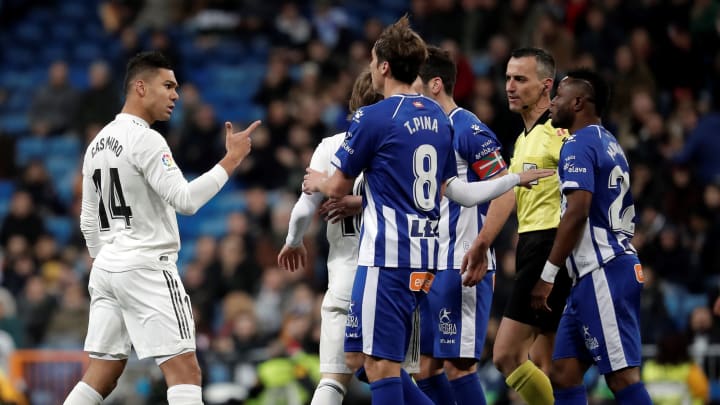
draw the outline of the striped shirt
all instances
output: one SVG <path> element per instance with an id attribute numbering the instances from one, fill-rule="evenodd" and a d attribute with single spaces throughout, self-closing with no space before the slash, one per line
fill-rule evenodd
<path id="1" fill-rule="evenodd" d="M 506 166 L 501 154 L 501 145 L 494 133 L 471 112 L 462 108 L 456 108 L 449 114 L 454 128 L 453 146 L 457 163 L 457 173 L 459 178 L 467 182 L 487 180 L 504 170 Z M 469 249 L 474 239 L 483 226 L 490 202 L 467 208 L 445 197 L 441 201 L 441 216 L 439 229 L 440 239 L 440 248 L 438 262 L 438 270 L 457 269 L 461 267 L 463 256 Z M 488 249 L 488 271 L 495 270 L 495 258 L 493 249 Z"/>
<path id="2" fill-rule="evenodd" d="M 563 195 L 563 212 L 566 204 L 565 193 L 571 190 L 584 190 L 592 193 L 592 205 L 581 238 L 566 261 L 567 266 L 577 278 L 583 277 L 619 255 L 636 254 L 635 250 L 630 241 L 633 235 L 636 220 L 633 199 L 630 189 L 629 166 L 624 153 L 614 136 L 601 126 L 592 125 L 580 129 L 566 141 L 561 151 L 559 173 Z"/>
<path id="3" fill-rule="evenodd" d="M 363 213 L 358 264 L 364 266 L 399 267 L 429 269 L 435 268 L 437 257 L 438 220 L 440 216 L 440 192 L 442 183 L 456 175 L 456 163 L 452 148 L 452 129 L 449 119 L 438 104 L 431 99 L 418 95 L 393 95 L 373 105 L 361 108 L 354 114 L 344 142 L 336 153 L 332 163 L 349 177 L 355 177 L 364 171 L 365 181 L 363 191 Z"/>

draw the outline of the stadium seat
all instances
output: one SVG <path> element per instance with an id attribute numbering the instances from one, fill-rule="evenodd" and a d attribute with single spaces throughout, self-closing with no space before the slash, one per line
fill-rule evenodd
<path id="1" fill-rule="evenodd" d="M 58 137 L 51 138 L 46 141 L 48 149 L 52 155 L 60 155 L 68 157 L 70 159 L 79 159 L 82 151 L 81 150 L 82 145 L 77 137 L 73 135 L 66 135 Z"/>
<path id="2" fill-rule="evenodd" d="M 42 158 L 46 155 L 47 149 L 46 140 L 42 138 L 30 137 L 23 137 L 18 140 L 16 144 L 16 165 L 23 166 L 33 159 L 38 159 Z"/>
<path id="3" fill-rule="evenodd" d="M 54 216 L 45 218 L 45 225 L 50 234 L 56 239 L 59 245 L 65 245 L 70 239 L 76 226 L 75 220 L 64 216 Z"/>
<path id="4" fill-rule="evenodd" d="M 26 115 L 23 111 L 23 113 L 11 113 L 3 114 L 0 118 L 0 129 L 10 135 L 19 136 L 19 135 L 28 133 L 29 129 L 29 123 Z"/>

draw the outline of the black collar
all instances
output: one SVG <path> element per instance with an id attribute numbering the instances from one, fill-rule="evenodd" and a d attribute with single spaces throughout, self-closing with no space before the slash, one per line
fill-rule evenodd
<path id="1" fill-rule="evenodd" d="M 531 127 L 528 131 L 528 129 L 524 129 L 524 135 L 527 136 L 533 130 L 535 126 L 545 124 L 550 117 L 550 112 L 548 108 L 536 121 Z"/>

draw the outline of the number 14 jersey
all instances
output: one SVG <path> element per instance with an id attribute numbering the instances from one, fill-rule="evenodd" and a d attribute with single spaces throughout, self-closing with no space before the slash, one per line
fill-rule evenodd
<path id="1" fill-rule="evenodd" d="M 221 167 L 216 166 L 189 185 L 174 160 L 165 139 L 140 118 L 129 114 L 118 114 L 115 119 L 103 128 L 90 143 L 86 151 L 83 164 L 83 195 L 80 222 L 80 226 L 91 256 L 95 258 L 94 266 L 107 271 L 123 271 L 138 269 L 174 270 L 180 243 L 176 213 L 191 214 L 213 196 L 227 180 L 227 174 Z"/>
<path id="2" fill-rule="evenodd" d="M 579 130 L 566 140 L 560 152 L 560 162 L 558 170 L 563 197 L 562 210 L 564 214 L 566 203 L 566 193 L 572 190 L 584 190 L 592 193 L 592 201 L 589 215 L 580 240 L 573 250 L 566 263 L 567 268 L 572 272 L 571 276 L 577 279 L 601 267 L 601 265 L 620 255 L 636 253 L 630 241 L 634 234 L 635 214 L 634 202 L 630 189 L 629 165 L 622 149 L 614 136 L 600 125 L 590 125 Z"/>

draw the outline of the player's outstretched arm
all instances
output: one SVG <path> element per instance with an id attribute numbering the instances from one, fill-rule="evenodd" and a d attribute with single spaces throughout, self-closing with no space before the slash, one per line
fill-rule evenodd
<path id="1" fill-rule="evenodd" d="M 447 185 L 446 194 L 448 198 L 466 207 L 471 207 L 494 199 L 516 186 L 531 187 L 531 183 L 540 178 L 547 177 L 555 174 L 555 171 L 550 169 L 532 169 L 519 174 L 511 174 L 490 180 L 474 182 L 466 182 L 457 178 L 450 180 Z"/>

